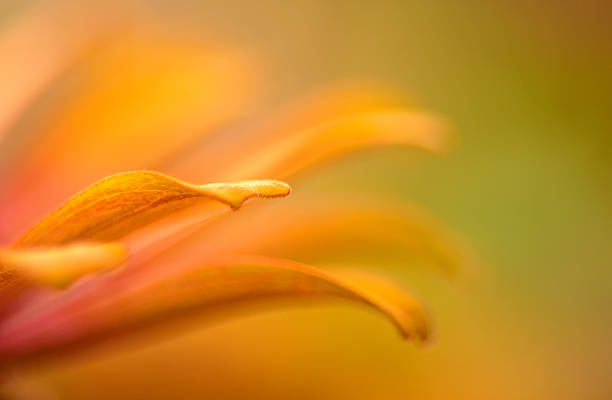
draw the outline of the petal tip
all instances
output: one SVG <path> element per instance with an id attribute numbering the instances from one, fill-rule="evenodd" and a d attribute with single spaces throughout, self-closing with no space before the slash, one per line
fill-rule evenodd
<path id="1" fill-rule="evenodd" d="M 236 192 L 235 194 L 227 198 L 228 202 L 232 209 L 236 210 L 240 208 L 248 201 L 252 199 L 259 198 L 269 199 L 286 197 L 292 192 L 292 188 L 285 182 L 274 180 L 252 180 L 240 182 L 235 184 Z"/>
<path id="2" fill-rule="evenodd" d="M 408 321 L 398 321 L 398 328 L 400 335 L 404 340 L 411 341 L 419 346 L 427 346 L 431 341 L 432 335 L 430 323 L 424 314 L 416 316 L 412 314 Z"/>

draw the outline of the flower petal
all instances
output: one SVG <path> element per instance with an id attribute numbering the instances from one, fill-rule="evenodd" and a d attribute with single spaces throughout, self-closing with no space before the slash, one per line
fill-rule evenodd
<path id="1" fill-rule="evenodd" d="M 60 247 L 36 248 L 23 249 L 19 248 L 10 248 L 0 249 L 0 264 L 4 270 L 9 269 L 15 271 L 17 276 L 21 276 L 34 282 L 59 288 L 64 288 L 82 276 L 92 273 L 104 271 L 117 266 L 127 260 L 127 250 L 124 245 L 117 243 L 96 244 L 91 242 Z"/>
<path id="2" fill-rule="evenodd" d="M 383 109 L 391 109 L 406 105 L 406 101 L 388 88 L 359 85 L 350 85 L 317 91 L 297 102 L 270 111 L 267 117 L 259 117 L 254 121 L 247 121 L 243 129 L 214 137 L 207 145 L 193 149 L 186 153 L 171 166 L 171 172 L 195 180 L 224 181 L 243 161 L 250 158 L 255 154 L 277 142 L 282 142 L 286 137 L 308 130 L 339 118 L 372 112 Z M 203 164 L 201 160 L 215 160 Z"/>
<path id="3" fill-rule="evenodd" d="M 434 151 L 442 148 L 447 139 L 448 129 L 441 119 L 429 113 L 421 111 L 387 110 L 339 118 L 306 131 L 283 137 L 259 149 L 249 158 L 240 162 L 229 176 L 245 179 L 255 176 L 273 176 L 286 177 L 294 174 L 320 161 L 351 151 L 383 145 L 408 145 Z"/>
<path id="4" fill-rule="evenodd" d="M 241 138 L 233 138 L 232 142 L 218 148 L 213 146 L 209 151 L 216 153 L 215 163 L 200 169 L 195 162 L 177 166 L 173 171 L 195 177 L 201 169 L 203 176 L 224 180 L 249 179 L 256 177 L 278 177 L 284 179 L 329 158 L 333 158 L 349 152 L 380 146 L 410 146 L 433 151 L 443 150 L 448 141 L 449 129 L 441 118 L 431 113 L 420 110 L 398 109 L 382 110 L 345 116 L 324 122 L 302 131 L 290 131 L 267 136 L 262 139 L 243 142 Z M 233 151 L 230 146 L 235 146 L 236 139 L 241 141 L 240 149 Z M 191 173 L 184 171 L 187 165 L 192 169 Z"/>
<path id="5" fill-rule="evenodd" d="M 198 254 L 203 258 L 207 253 L 222 252 L 233 252 L 263 254 L 311 262 L 332 262 L 349 263 L 374 261 L 376 265 L 386 264 L 399 265 L 424 264 L 435 268 L 452 277 L 469 272 L 477 263 L 468 245 L 445 226 L 418 208 L 395 203 L 387 199 L 359 199 L 351 197 L 351 201 L 346 201 L 346 195 L 341 198 L 328 196 L 324 198 L 295 196 L 273 207 L 262 205 L 248 209 L 238 215 L 223 218 L 203 227 L 158 257 L 168 260 L 183 254 Z"/>
<path id="6" fill-rule="evenodd" d="M 194 206 L 210 203 L 229 206 L 233 209 L 239 208 L 246 200 L 256 197 L 279 197 L 289 195 L 291 188 L 283 182 L 269 180 L 232 183 L 217 183 L 205 185 L 192 185 L 156 172 L 146 171 L 138 171 L 113 175 L 91 186 L 73 197 L 63 206 L 37 224 L 17 242 L 17 246 L 51 246 L 86 240 L 111 241 L 120 239 L 144 226 Z"/>
<path id="7" fill-rule="evenodd" d="M 81 187 L 109 175 L 128 170 L 157 169 L 178 152 L 226 125 L 245 112 L 250 98 L 253 70 L 242 52 L 207 43 L 191 34 L 156 22 L 153 17 L 144 17 L 142 12 L 134 12 L 130 19 L 135 19 L 139 29 L 119 27 L 106 35 L 103 42 L 89 44 L 93 49 L 80 58 L 70 69 L 45 90 L 44 95 L 23 113 L 9 136 L 14 139 L 9 150 L 0 154 L 0 181 L 4 190 L 0 193 L 0 242 L 12 242 L 30 225 Z"/>
<path id="8" fill-rule="evenodd" d="M 242 306 L 251 306 L 261 300 L 312 299 L 342 298 L 369 306 L 381 312 L 394 323 L 402 336 L 420 342 L 429 338 L 429 326 L 424 312 L 420 305 L 406 293 L 379 279 L 348 278 L 351 283 L 308 266 L 280 259 L 251 256 L 219 256 L 194 265 L 166 265 L 141 270 L 141 275 L 107 277 L 106 285 L 96 281 L 92 287 L 83 286 L 69 296 L 58 295 L 54 298 L 44 298 L 4 320 L 0 327 L 0 359 L 13 362 L 30 357 L 40 357 L 68 350 L 73 346 L 83 346 L 102 339 L 110 339 L 122 334 L 145 329 L 160 322 L 166 322 L 173 317 L 197 314 L 213 317 L 219 317 Z"/>

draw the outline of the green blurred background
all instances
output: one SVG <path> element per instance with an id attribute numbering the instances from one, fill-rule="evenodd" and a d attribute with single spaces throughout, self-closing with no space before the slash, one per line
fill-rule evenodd
<path id="1" fill-rule="evenodd" d="M 25 378 L 67 399 L 139 398 L 228 399 L 248 398 L 283 399 L 608 399 L 612 397 L 612 315 L 608 309 L 612 301 L 612 189 L 612 5 L 606 1 L 334 1 L 148 1 L 147 6 L 171 20 L 203 29 L 256 54 L 267 67 L 270 86 L 262 97 L 279 104 L 331 83 L 362 80 L 386 83 L 407 92 L 412 99 L 450 118 L 459 136 L 454 150 L 443 158 L 398 150 L 378 150 L 337 163 L 295 185 L 296 192 L 375 192 L 425 206 L 468 240 L 482 260 L 476 277 L 455 283 L 441 280 L 433 273 L 388 267 L 386 271 L 419 294 L 435 316 L 437 342 L 425 351 L 400 341 L 378 316 L 351 307 L 331 306 L 278 311 L 226 321 L 211 327 L 195 327 L 182 334 L 136 350 L 103 351 L 76 358 L 64 364 L 30 371 Z M 18 12 L 22 4 L 5 3 L 3 16 Z"/>

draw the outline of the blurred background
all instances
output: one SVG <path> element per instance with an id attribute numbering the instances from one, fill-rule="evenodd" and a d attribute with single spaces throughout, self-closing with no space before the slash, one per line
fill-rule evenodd
<path id="1" fill-rule="evenodd" d="M 383 84 L 449 119 L 458 133 L 452 151 L 440 157 L 401 149 L 379 149 L 338 161 L 290 183 L 296 192 L 338 196 L 344 193 L 371 193 L 424 207 L 465 238 L 481 259 L 476 275 L 456 282 L 442 279 L 433 271 L 406 267 L 385 259 L 369 258 L 363 262 L 380 269 L 419 295 L 435 318 L 436 342 L 425 350 L 403 342 L 378 316 L 350 306 L 336 305 L 279 310 L 232 319 L 204 327 L 197 324 L 152 344 L 107 348 L 23 372 L 18 382 L 60 399 L 165 398 L 200 399 L 610 399 L 612 395 L 612 313 L 612 223 L 612 7 L 608 1 L 449 1 L 389 0 L 367 1 L 212 1 L 180 0 L 104 4 L 105 14 L 98 13 L 99 4 L 81 4 L 74 26 L 57 25 L 55 33 L 71 29 L 70 36 L 99 23 L 100 15 L 113 15 L 146 45 L 167 50 L 171 45 L 148 32 L 172 32 L 171 41 L 181 43 L 178 31 L 220 49 L 237 49 L 239 56 L 254 60 L 246 72 L 261 77 L 250 80 L 255 95 L 240 110 L 262 110 L 271 114 L 322 89 L 345 83 Z M 40 5 L 35 1 L 2 1 L 0 26 L 7 32 L 14 22 Z M 299 261 L 334 263 L 306 254 Z M 13 163 L 6 152 L 4 163 Z"/>

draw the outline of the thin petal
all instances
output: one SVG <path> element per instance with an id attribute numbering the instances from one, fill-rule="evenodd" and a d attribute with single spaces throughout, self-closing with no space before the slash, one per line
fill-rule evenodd
<path id="1" fill-rule="evenodd" d="M 234 209 L 238 208 L 247 200 L 256 197 L 279 197 L 288 195 L 291 189 L 288 185 L 277 181 L 250 181 L 235 183 L 217 183 L 205 185 L 192 185 L 156 172 L 146 171 L 136 171 L 111 176 L 93 185 L 71 198 L 66 204 L 37 224 L 17 242 L 17 246 L 51 246 L 86 240 L 107 241 L 118 240 L 147 225 L 179 212 L 198 205 L 214 203 L 229 206 Z"/>
<path id="2" fill-rule="evenodd" d="M 206 175 L 220 177 L 224 180 L 249 179 L 256 177 L 274 177 L 286 178 L 320 162 L 353 151 L 380 146 L 410 146 L 433 151 L 443 150 L 447 143 L 449 130 L 446 124 L 440 117 L 424 111 L 401 109 L 389 109 L 342 117 L 316 125 L 308 129 L 296 132 L 291 131 L 276 135 L 271 135 L 264 140 L 257 140 L 250 144 L 242 143 L 237 152 L 242 155 L 238 158 L 232 151 L 215 150 L 217 159 L 213 165 L 214 171 L 209 166 Z M 174 169 L 183 173 L 185 166 Z M 238 139 L 233 138 L 234 145 Z"/>
<path id="3" fill-rule="evenodd" d="M 439 117 L 419 110 L 391 91 L 372 87 L 344 87 L 316 94 L 299 103 L 275 111 L 270 118 L 250 123 L 242 130 L 216 138 L 209 145 L 181 158 L 171 170 L 190 179 L 227 180 L 273 176 L 286 177 L 328 157 L 338 156 L 348 151 L 383 145 L 407 145 L 437 149 L 445 144 L 447 127 Z M 202 160 L 215 160 L 204 165 Z"/>
<path id="4" fill-rule="evenodd" d="M 243 160 L 231 176 L 237 177 L 270 176 L 288 177 L 322 160 L 360 149 L 385 145 L 408 145 L 434 151 L 442 148 L 446 140 L 447 128 L 439 118 L 429 113 L 418 111 L 402 111 L 390 110 L 357 115 L 338 119 L 306 131 L 284 137 L 257 152 L 249 159 Z"/>
<path id="5" fill-rule="evenodd" d="M 272 207 L 262 205 L 248 209 L 238 215 L 227 217 L 205 226 L 158 257 L 169 260 L 181 254 L 198 254 L 202 257 L 210 252 L 234 252 L 263 254 L 326 264 L 332 262 L 349 263 L 374 261 L 376 265 L 387 264 L 399 265 L 424 264 L 435 268 L 450 276 L 462 275 L 472 269 L 476 263 L 471 250 L 462 240 L 445 226 L 418 208 L 395 203 L 387 199 L 368 200 L 352 198 L 348 202 L 346 198 L 328 197 L 324 199 L 296 196 Z"/>
<path id="6" fill-rule="evenodd" d="M 393 322 L 402 336 L 420 342 L 429 338 L 429 326 L 423 309 L 412 297 L 380 279 L 350 277 L 348 282 L 308 266 L 274 258 L 247 256 L 225 256 L 210 259 L 195 265 L 166 265 L 161 268 L 148 268 L 140 274 L 107 280 L 106 284 L 89 287 L 85 285 L 69 297 L 45 298 L 5 320 L 0 327 L 0 359 L 14 361 L 31 356 L 38 357 L 68 350 L 70 346 L 83 346 L 102 339 L 110 339 L 122 334 L 145 329 L 161 322 L 166 322 L 173 317 L 195 314 L 212 317 L 219 317 L 234 309 L 255 304 L 262 300 L 312 299 L 310 300 L 341 298 L 369 306 L 381 312 Z"/>
<path id="7" fill-rule="evenodd" d="M 0 195 L 0 241 L 11 242 L 29 226 L 81 187 L 109 175 L 128 170 L 157 169 L 177 152 L 223 127 L 246 110 L 250 95 L 253 70 L 243 54 L 220 46 L 214 46 L 181 30 L 151 21 L 138 12 L 133 13 L 138 29 L 120 28 L 108 35 L 47 89 L 39 100 L 22 114 L 11 135 L 15 140 L 9 151 L 1 154 L 0 161 L 4 166 L 0 179 L 3 189 Z"/>
<path id="8" fill-rule="evenodd" d="M 65 287 L 84 275 L 108 270 L 119 265 L 127 259 L 127 250 L 124 245 L 117 243 L 98 244 L 84 243 L 62 247 L 21 249 L 17 248 L 6 248 L 0 250 L 0 265 L 5 269 L 13 270 L 18 275 L 37 283 L 61 288 Z"/>

